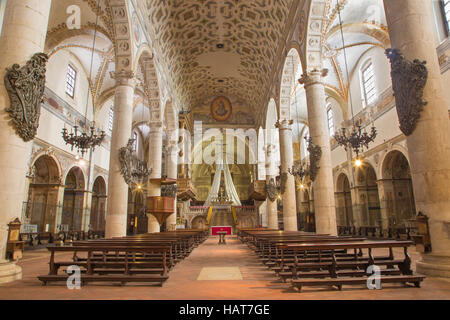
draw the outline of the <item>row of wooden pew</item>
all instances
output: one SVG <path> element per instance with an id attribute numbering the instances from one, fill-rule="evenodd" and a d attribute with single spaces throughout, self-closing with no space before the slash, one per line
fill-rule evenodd
<path id="1" fill-rule="evenodd" d="M 295 231 L 284 231 L 264 229 L 247 229 L 238 229 L 237 235 L 240 240 L 248 245 L 259 257 L 262 263 L 275 272 L 283 282 L 289 281 L 299 291 L 305 286 L 329 286 L 336 287 L 341 291 L 343 285 L 370 284 L 376 284 L 373 272 L 379 268 L 379 274 L 378 278 L 381 284 L 398 282 L 406 284 L 411 283 L 418 287 L 425 277 L 421 275 L 414 275 L 411 266 L 411 261 L 407 248 L 415 243 L 408 241 L 398 241 L 394 240 L 372 241 L 362 237 L 336 236 Z M 403 254 L 398 258 L 394 253 L 394 248 L 403 248 Z M 373 253 L 376 248 L 377 254 Z"/>
<path id="2" fill-rule="evenodd" d="M 48 245 L 47 248 L 50 252 L 49 274 L 37 277 L 45 285 L 50 282 L 65 281 L 71 276 L 68 271 L 69 267 L 72 271 L 76 265 L 80 271 L 80 281 L 82 285 L 89 282 L 110 282 L 124 284 L 128 282 L 157 283 L 161 286 L 168 279 L 170 270 L 180 261 L 187 257 L 192 251 L 196 247 L 206 239 L 208 235 L 207 231 L 194 229 L 190 230 L 181 230 L 169 232 L 144 234 L 132 236 L 103 239 L 75 241 L 70 245 L 58 246 L 54 244 Z M 63 259 L 56 260 L 56 253 L 66 253 Z M 72 253 L 69 259 L 67 253 Z"/>

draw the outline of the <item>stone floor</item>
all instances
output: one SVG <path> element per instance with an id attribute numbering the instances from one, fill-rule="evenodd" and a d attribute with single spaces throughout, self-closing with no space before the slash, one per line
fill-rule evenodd
<path id="1" fill-rule="evenodd" d="M 450 299 L 450 280 L 437 278 L 427 278 L 422 284 L 422 288 L 406 287 L 400 284 L 385 284 L 382 290 L 369 290 L 361 286 L 347 286 L 341 291 L 329 288 L 321 288 L 305 287 L 302 293 L 298 293 L 287 284 L 278 280 L 274 273 L 261 264 L 254 253 L 234 237 L 227 239 L 227 245 L 217 245 L 218 239 L 211 237 L 192 252 L 190 256 L 176 266 L 169 274 L 170 278 L 162 287 L 147 286 L 139 284 L 128 284 L 123 287 L 110 284 L 89 284 L 79 290 L 70 290 L 63 284 L 50 284 L 44 287 L 36 277 L 48 273 L 49 254 L 46 250 L 26 251 L 23 258 L 19 264 L 23 269 L 23 279 L 7 284 L 0 285 L 0 299 L 155 299 L 170 300 L 187 299 L 191 300 L 206 299 L 248 299 L 252 300 L 311 299 L 323 300 L 328 299 L 400 299 L 404 300 L 419 299 Z M 414 262 L 420 256 L 412 249 L 411 256 Z"/>

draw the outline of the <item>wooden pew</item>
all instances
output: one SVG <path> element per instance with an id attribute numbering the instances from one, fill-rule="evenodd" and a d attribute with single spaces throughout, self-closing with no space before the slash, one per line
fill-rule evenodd
<path id="1" fill-rule="evenodd" d="M 291 250 L 297 252 L 295 263 L 290 265 L 293 280 L 291 281 L 292 285 L 300 291 L 303 286 L 323 286 L 325 285 L 336 286 L 341 290 L 343 285 L 359 284 L 366 283 L 370 276 L 364 272 L 369 265 L 385 266 L 386 268 L 381 270 L 380 283 L 391 283 L 395 282 L 404 283 L 413 283 L 416 287 L 420 287 L 420 282 L 426 278 L 421 275 L 413 275 L 411 268 L 411 260 L 408 253 L 408 247 L 414 243 L 410 241 L 355 241 L 353 242 L 341 242 L 321 243 L 315 242 L 296 244 L 285 244 L 277 246 L 281 251 L 281 265 L 283 270 L 284 264 L 284 250 Z M 354 259 L 343 261 L 336 257 L 335 251 L 341 249 L 354 250 Z M 373 257 L 373 250 L 377 248 L 384 248 L 389 250 L 389 257 Z M 301 260 L 307 253 L 312 251 L 319 253 L 318 260 L 311 262 L 312 261 L 305 262 Z M 404 259 L 395 259 L 392 248 L 403 247 L 404 255 Z M 355 253 L 360 249 L 367 251 L 367 256 L 362 257 Z M 331 251 L 331 255 L 323 257 L 320 253 L 324 251 Z M 327 273 L 320 272 L 327 269 Z"/>
<path id="2" fill-rule="evenodd" d="M 89 282 L 105 281 L 110 282 L 120 282 L 122 285 L 129 282 L 159 283 L 160 287 L 168 278 L 168 271 L 166 261 L 166 255 L 170 250 L 170 246 L 119 246 L 98 246 L 92 245 L 87 247 L 79 246 L 57 246 L 51 245 L 47 247 L 51 253 L 49 267 L 49 274 L 37 277 L 45 286 L 48 282 L 59 281 L 67 281 L 69 274 L 58 274 L 59 267 L 63 265 L 75 265 L 86 269 L 86 274 L 82 273 L 80 279 L 82 284 Z M 55 252 L 72 252 L 76 250 L 78 252 L 87 252 L 87 258 L 85 262 L 79 262 L 75 261 L 69 262 L 55 262 Z M 118 253 L 124 253 L 124 261 L 110 261 L 106 259 L 103 261 L 98 261 L 92 258 L 95 252 L 101 253 L 105 250 Z M 160 262 L 139 262 L 133 261 L 133 256 L 137 253 L 147 254 L 158 253 L 162 253 Z M 123 271 L 121 274 L 106 274 L 104 271 L 97 274 L 96 269 L 105 267 L 112 268 L 118 268 Z M 162 267 L 162 274 L 148 274 L 148 272 L 139 272 L 141 269 L 150 268 Z"/>
<path id="3" fill-rule="evenodd" d="M 59 246 L 51 245 L 47 247 L 50 252 L 49 274 L 37 277 L 45 284 L 54 281 L 66 281 L 69 275 L 65 274 L 57 274 L 60 268 L 75 265 L 81 268 L 81 283 L 101 281 L 126 283 L 131 282 L 146 282 L 163 284 L 168 278 L 168 273 L 175 263 L 188 255 L 192 249 L 207 238 L 208 234 L 203 230 L 184 230 L 180 231 L 156 233 L 108 239 L 103 239 L 76 241 L 70 246 Z M 55 261 L 56 252 L 73 252 L 71 261 Z M 88 255 L 85 257 L 79 257 L 79 253 Z"/>

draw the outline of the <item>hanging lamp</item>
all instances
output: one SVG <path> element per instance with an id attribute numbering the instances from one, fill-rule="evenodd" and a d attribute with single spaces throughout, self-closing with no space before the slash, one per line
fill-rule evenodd
<path id="1" fill-rule="evenodd" d="M 355 163 L 356 166 L 361 166 L 363 161 L 360 156 L 364 148 L 368 149 L 370 143 L 374 141 L 377 135 L 376 128 L 373 123 L 369 134 L 364 130 L 360 121 L 356 122 L 355 123 L 353 106 L 350 87 L 348 88 L 352 119 L 352 127 L 349 131 L 347 128 L 342 128 L 339 132 L 334 134 L 334 137 L 338 144 L 346 150 L 351 149 L 356 154 Z M 347 80 L 350 81 L 348 67 L 348 61 L 346 51 L 341 13 L 341 6 L 338 0 L 337 1 L 337 6 L 340 28 L 345 65 L 346 70 Z"/>
<path id="2" fill-rule="evenodd" d="M 88 133 L 83 132 L 83 130 L 79 126 L 75 124 L 71 130 L 71 133 L 69 134 L 67 129 L 64 127 L 62 131 L 62 136 L 66 144 L 71 146 L 72 152 L 75 147 L 78 153 L 81 153 L 82 157 L 90 148 L 94 152 L 95 147 L 100 145 L 103 141 L 106 136 L 105 132 L 102 130 L 98 130 L 95 126 L 95 121 L 94 121 L 88 131 Z M 92 51 L 91 56 L 90 65 L 89 82 L 92 78 L 93 60 L 96 40 L 98 23 L 99 14 L 100 10 L 99 6 L 100 0 L 98 0 L 97 4 L 96 17 L 95 29 L 94 34 Z M 84 117 L 86 125 L 88 122 L 87 115 L 89 104 L 89 94 L 87 94 L 85 114 Z"/>

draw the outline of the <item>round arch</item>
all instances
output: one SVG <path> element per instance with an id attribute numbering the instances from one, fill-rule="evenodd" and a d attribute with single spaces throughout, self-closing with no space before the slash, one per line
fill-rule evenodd
<path id="1" fill-rule="evenodd" d="M 55 176 L 57 175 L 59 183 L 62 183 L 62 167 L 60 162 L 58 158 L 53 154 L 48 152 L 48 150 L 43 150 L 39 152 L 35 154 L 35 155 L 32 159 L 30 166 L 30 174 L 32 174 L 33 167 L 34 167 L 37 161 L 41 159 L 45 159 L 48 166 L 49 165 L 53 165 L 53 163 L 56 167 L 56 172 L 52 172 Z"/>
<path id="2" fill-rule="evenodd" d="M 396 151 L 400 152 L 406 159 L 408 163 L 410 163 L 409 154 L 407 149 L 401 145 L 395 144 L 397 145 L 393 145 L 381 156 L 377 172 L 379 177 L 382 179 L 384 178 L 383 169 L 385 162 L 386 164 L 386 159 L 389 157 L 391 152 Z"/>
<path id="3" fill-rule="evenodd" d="M 381 164 L 382 180 L 379 182 L 383 197 L 384 206 L 386 211 L 385 215 L 388 220 L 389 226 L 394 228 L 401 227 L 406 227 L 407 220 L 415 218 L 416 210 L 413 185 L 411 176 L 411 172 L 409 162 L 405 154 L 398 150 L 392 150 L 386 154 Z"/>
<path id="4" fill-rule="evenodd" d="M 288 53 L 285 59 L 284 65 L 281 77 L 281 81 L 279 97 L 280 97 L 279 112 L 279 120 L 287 120 L 291 119 L 291 99 L 292 93 L 295 87 L 296 87 L 295 83 L 296 81 L 295 77 L 298 72 L 302 73 L 303 67 L 302 68 L 299 52 L 296 48 L 292 48 Z"/>
<path id="5" fill-rule="evenodd" d="M 335 194 L 336 202 L 336 207 L 337 223 L 339 227 L 349 227 L 354 226 L 353 206 L 351 192 L 351 188 L 350 181 L 346 173 L 341 172 L 338 176 L 336 180 L 336 190 Z"/>
<path id="6" fill-rule="evenodd" d="M 381 207 L 378 188 L 378 184 L 376 172 L 372 164 L 365 160 L 362 167 L 356 169 L 355 178 L 355 201 L 360 210 L 360 217 L 357 225 L 364 227 L 381 227 L 383 223 L 381 215 Z"/>

